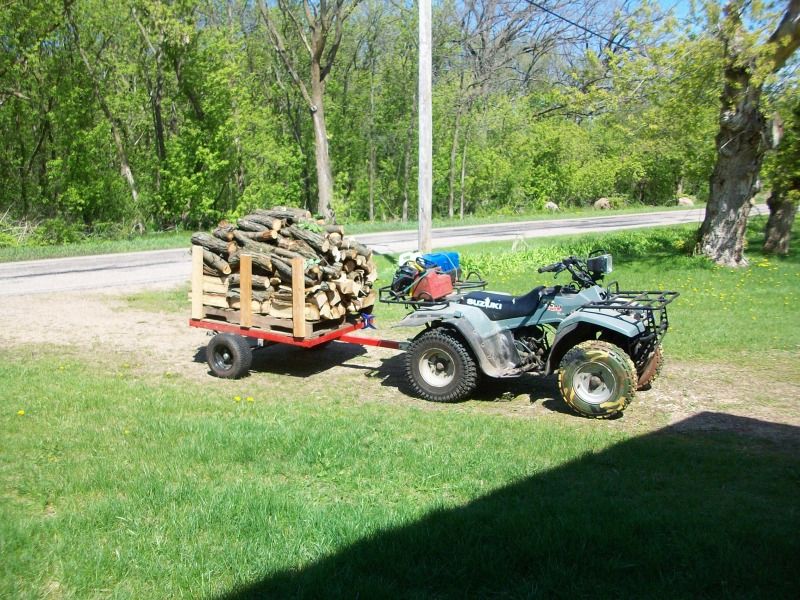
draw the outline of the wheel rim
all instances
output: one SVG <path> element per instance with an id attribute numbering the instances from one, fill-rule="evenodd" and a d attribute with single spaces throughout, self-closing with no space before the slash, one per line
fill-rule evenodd
<path id="1" fill-rule="evenodd" d="M 216 368 L 222 371 L 229 371 L 233 366 L 233 355 L 229 347 L 225 346 L 220 347 L 215 349 L 213 353 L 213 362 Z"/>
<path id="2" fill-rule="evenodd" d="M 580 365 L 576 370 L 573 376 L 573 388 L 578 396 L 587 403 L 598 405 L 611 400 L 615 395 L 617 386 L 616 378 L 610 368 L 602 363 L 592 362 L 587 362 Z"/>
<path id="3" fill-rule="evenodd" d="M 425 382 L 430 386 L 439 388 L 444 387 L 452 383 L 455 378 L 455 366 L 453 358 L 450 354 L 443 350 L 438 348 L 426 350 L 420 357 L 418 364 L 420 375 Z"/>

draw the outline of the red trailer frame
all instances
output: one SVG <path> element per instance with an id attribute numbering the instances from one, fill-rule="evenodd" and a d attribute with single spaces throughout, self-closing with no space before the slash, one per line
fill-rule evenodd
<path id="1" fill-rule="evenodd" d="M 353 334 L 353 332 L 366 328 L 362 319 L 354 323 L 348 323 L 339 328 L 315 337 L 307 338 L 295 337 L 289 334 L 253 328 L 247 328 L 219 321 L 204 319 L 189 319 L 190 327 L 202 328 L 220 332 L 235 334 L 243 337 L 252 338 L 304 348 L 311 348 L 332 341 L 338 341 L 365 346 L 371 346 L 395 349 L 401 349 L 401 342 Z"/>

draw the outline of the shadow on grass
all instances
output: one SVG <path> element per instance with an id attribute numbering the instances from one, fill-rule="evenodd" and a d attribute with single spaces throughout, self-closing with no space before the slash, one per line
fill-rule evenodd
<path id="1" fill-rule="evenodd" d="M 796 455 L 781 449 L 780 442 L 757 442 L 741 434 L 755 427 L 775 433 L 774 439 L 800 440 L 800 428 L 708 412 L 656 433 L 635 438 L 494 491 L 463 506 L 435 511 L 408 525 L 379 531 L 301 569 L 272 573 L 218 600 L 243 600 L 248 598 L 409 597 L 459 598 L 472 597 L 588 597 L 741 597 L 800 598 L 797 559 L 800 554 L 799 464 Z M 709 420 L 724 425 L 729 434 L 709 434 L 704 426 Z"/>
<path id="2" fill-rule="evenodd" d="M 310 349 L 295 347 L 284 344 L 276 344 L 254 349 L 253 356 L 252 370 L 256 372 L 265 372 L 282 375 L 301 378 L 317 375 L 337 366 L 350 366 L 342 364 L 356 357 L 364 355 L 367 351 L 364 347 L 351 344 L 331 343 L 323 346 Z M 193 358 L 195 362 L 206 363 L 206 346 L 197 349 Z"/>

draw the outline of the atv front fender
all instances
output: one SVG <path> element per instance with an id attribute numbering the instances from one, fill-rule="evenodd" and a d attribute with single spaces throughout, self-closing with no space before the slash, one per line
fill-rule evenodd
<path id="1" fill-rule="evenodd" d="M 577 310 L 569 315 L 560 323 L 553 341 L 547 364 L 546 374 L 550 374 L 558 368 L 561 359 L 568 350 L 580 342 L 596 338 L 598 332 L 606 331 L 618 334 L 628 339 L 633 339 L 646 332 L 645 324 L 627 315 L 613 311 Z"/>
<path id="2" fill-rule="evenodd" d="M 435 310 L 420 310 L 408 315 L 398 323 L 396 327 L 416 327 L 426 325 L 430 327 L 445 327 L 458 332 L 468 345 L 484 374 L 494 378 L 511 377 L 519 374 L 515 370 L 520 361 L 511 332 L 500 328 L 496 323 L 492 321 L 477 307 L 458 304 Z"/>

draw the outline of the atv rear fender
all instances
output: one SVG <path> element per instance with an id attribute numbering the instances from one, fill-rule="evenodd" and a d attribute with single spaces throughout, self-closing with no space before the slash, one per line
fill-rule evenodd
<path id="1" fill-rule="evenodd" d="M 616 312 L 597 312 L 591 310 L 578 310 L 572 313 L 560 323 L 553 340 L 545 374 L 549 374 L 557 369 L 565 353 L 578 343 L 592 339 L 596 339 L 601 332 L 611 332 L 632 340 L 646 332 L 645 324 L 630 317 Z"/>
<path id="2" fill-rule="evenodd" d="M 467 305 L 452 304 L 440 309 L 432 310 L 419 310 L 408 315 L 398 323 L 396 327 L 414 327 L 425 325 L 432 327 L 443 327 L 456 331 L 468 345 L 484 374 L 496 378 L 509 377 L 519 375 L 515 370 L 521 360 L 515 348 L 512 333 L 501 328 L 487 317 L 479 308 Z"/>

